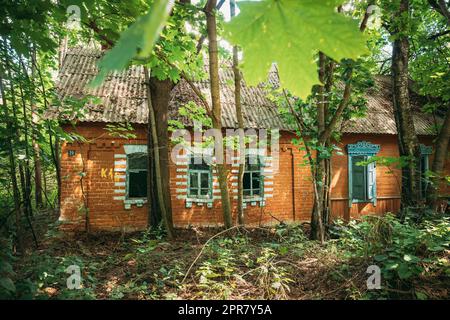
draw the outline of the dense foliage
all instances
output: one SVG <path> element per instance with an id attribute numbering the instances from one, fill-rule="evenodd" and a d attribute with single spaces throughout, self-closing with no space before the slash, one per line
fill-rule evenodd
<path id="1" fill-rule="evenodd" d="M 308 240 L 304 229 L 297 225 L 280 225 L 275 228 L 249 230 L 242 228 L 235 230 L 211 240 L 204 246 L 195 242 L 196 237 L 204 242 L 214 231 L 186 232 L 176 242 L 166 242 L 160 232 L 140 233 L 128 236 L 118 242 L 112 236 L 101 234 L 87 242 L 80 239 L 62 244 L 58 234 L 50 229 L 45 247 L 29 256 L 17 265 L 16 274 L 12 273 L 11 264 L 2 264 L 2 287 L 0 295 L 8 298 L 68 299 L 92 299 L 97 298 L 120 299 L 170 299 L 181 298 L 226 299 L 234 298 L 289 299 L 309 298 L 382 299 L 390 298 L 423 299 L 445 298 L 450 278 L 450 263 L 448 253 L 450 240 L 448 219 L 437 219 L 429 218 L 422 221 L 401 223 L 391 215 L 383 217 L 368 217 L 359 222 L 354 221 L 349 224 L 338 221 L 333 228 L 333 238 L 324 246 Z M 68 275 L 66 268 L 72 264 L 80 265 L 82 272 L 82 288 L 78 290 L 68 290 L 66 283 Z M 368 290 L 366 284 L 368 276 L 366 272 L 369 265 L 378 265 L 381 270 L 381 290 Z M 22 279 L 25 272 L 28 279 Z"/>
<path id="2" fill-rule="evenodd" d="M 112 0 L 2 0 L 0 9 L 0 299 L 122 299 L 229 298 L 294 299 L 298 298 L 379 299 L 395 298 L 434 299 L 448 298 L 450 224 L 448 216 L 428 204 L 402 210 L 401 220 L 395 213 L 380 217 L 369 216 L 360 221 L 332 221 L 326 193 L 331 177 L 330 157 L 343 151 L 337 147 L 342 135 L 340 123 L 345 120 L 367 116 L 365 93 L 379 74 L 388 75 L 392 69 L 392 44 L 402 38 L 408 40 L 409 48 L 407 75 L 412 93 L 421 95 L 424 102 L 423 111 L 443 119 L 449 119 L 450 84 L 449 9 L 430 0 L 326 1 L 269 0 L 237 2 L 241 13 L 226 23 L 222 7 L 230 1 L 219 1 L 215 10 L 207 10 L 210 1 Z M 59 175 L 60 143 L 66 141 L 89 142 L 80 136 L 63 132 L 57 120 L 45 117 L 49 107 L 60 106 L 63 113 L 83 114 L 85 102 L 97 103 L 96 97 L 72 98 L 61 101 L 54 87 L 66 47 L 88 45 L 109 50 L 99 63 L 100 74 L 92 85 L 99 85 L 111 71 L 137 64 L 147 67 L 153 84 L 167 82 L 168 93 L 181 80 L 206 79 L 206 50 L 228 60 L 231 56 L 230 43 L 242 50 L 242 71 L 248 83 L 254 85 L 266 80 L 268 71 L 275 62 L 279 71 L 281 86 L 270 93 L 287 122 L 296 127 L 295 145 L 308 153 L 303 164 L 311 167 L 316 195 L 315 209 L 324 209 L 309 225 L 279 225 L 273 228 L 235 227 L 217 236 L 218 230 L 177 230 L 179 238 L 168 242 L 169 227 L 156 226 L 150 231 L 128 235 L 108 234 L 69 236 L 58 231 L 59 190 L 64 178 Z M 197 93 L 202 105 L 192 102 L 180 108 L 180 115 L 201 121 L 207 128 L 216 125 L 205 98 Z M 448 126 L 437 123 L 433 133 L 438 136 L 434 149 L 439 147 L 441 164 L 448 160 Z M 377 265 L 382 273 L 381 290 L 368 290 L 366 268 L 371 265 Z M 436 164 L 426 173 L 431 187 L 449 183 L 450 178 Z M 134 137 L 131 124 L 109 124 L 105 128 L 111 135 L 127 139 Z M 82 286 L 77 290 L 68 289 L 69 265 L 78 265 L 81 270 Z M 380 165 L 406 167 L 407 158 L 372 158 Z M 212 48 L 206 34 L 219 36 L 219 49 Z M 396 16 L 400 3 L 409 5 L 405 15 Z M 319 238 L 315 236 L 318 221 L 325 224 Z M 87 217 L 89 210 L 82 202 L 78 212 Z M 183 127 L 178 121 L 168 121 L 169 129 Z M 211 18 L 217 19 L 217 27 L 211 31 Z M 81 182 L 87 172 L 79 172 Z"/>

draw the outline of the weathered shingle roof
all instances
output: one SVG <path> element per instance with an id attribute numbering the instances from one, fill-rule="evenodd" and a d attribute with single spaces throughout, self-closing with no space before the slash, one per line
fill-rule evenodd
<path id="1" fill-rule="evenodd" d="M 93 79 L 97 72 L 95 63 L 102 53 L 98 49 L 76 47 L 69 50 L 66 54 L 59 76 L 56 89 L 61 100 L 68 97 L 81 98 L 87 95 L 97 96 L 101 99 L 102 103 L 95 105 L 86 104 L 86 114 L 78 117 L 78 121 L 93 122 L 118 122 L 147 123 L 147 112 L 146 93 L 142 66 L 132 66 L 127 71 L 111 73 L 100 87 L 93 89 L 86 86 L 89 81 Z M 375 87 L 368 91 L 367 97 L 368 105 L 368 112 L 366 117 L 352 120 L 344 124 L 343 133 L 359 133 L 396 134 L 396 129 L 391 99 L 391 85 L 388 77 L 377 77 Z M 243 84 L 241 91 L 245 128 L 278 128 L 287 130 L 291 129 L 281 117 L 274 103 L 267 98 L 267 92 L 262 84 L 256 87 L 249 87 Z M 222 108 L 222 120 L 223 126 L 232 128 L 237 126 L 237 121 L 234 103 L 234 94 L 233 73 L 230 65 L 222 63 L 219 73 Z M 170 106 L 170 117 L 180 119 L 189 126 L 189 120 L 179 117 L 177 111 L 179 107 L 190 101 L 195 101 L 199 105 L 198 98 L 185 81 L 181 80 L 172 91 Z M 434 123 L 432 117 L 416 111 L 414 115 L 416 129 L 418 134 L 433 134 Z M 194 83 L 201 91 L 208 101 L 210 100 L 209 80 L 199 80 Z M 275 70 L 269 74 L 268 84 L 276 87 L 278 83 L 278 77 Z M 46 116 L 50 118 L 57 118 L 61 116 L 56 108 L 48 111 Z"/>
<path id="2" fill-rule="evenodd" d="M 396 134 L 397 132 L 393 109 L 392 99 L 391 80 L 390 76 L 377 76 L 375 79 L 375 86 L 369 89 L 365 97 L 367 100 L 367 115 L 363 118 L 352 119 L 344 125 L 343 131 L 347 133 L 373 133 Z M 430 114 L 424 114 L 421 110 L 421 103 L 423 99 L 413 92 L 411 92 L 410 100 L 416 132 L 421 135 L 435 135 L 435 120 Z"/>

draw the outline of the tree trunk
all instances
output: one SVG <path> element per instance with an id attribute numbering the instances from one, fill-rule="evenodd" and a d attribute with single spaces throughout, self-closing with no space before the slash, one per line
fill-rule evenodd
<path id="1" fill-rule="evenodd" d="M 327 231 L 330 224 L 331 218 L 331 180 L 332 176 L 331 167 L 331 159 L 325 159 L 325 182 L 324 187 L 323 206 L 322 219 L 324 227 L 324 232 L 326 232 Z"/>
<path id="2" fill-rule="evenodd" d="M 152 122 L 148 121 L 147 132 L 147 145 L 148 167 L 148 171 L 147 182 L 148 188 L 147 192 L 148 206 L 148 223 L 149 227 L 153 229 L 157 228 L 160 224 L 162 220 L 161 213 L 161 209 L 158 203 L 158 196 L 157 189 L 155 183 L 156 180 L 154 151 L 152 129 L 151 123 Z"/>
<path id="3" fill-rule="evenodd" d="M 221 114 L 220 89 L 219 84 L 219 72 L 217 36 L 217 27 L 215 13 L 215 8 L 218 0 L 209 0 L 205 9 L 207 24 L 207 30 L 209 43 L 208 47 L 209 55 L 209 65 L 210 81 L 212 105 L 212 118 L 213 128 L 222 131 Z M 230 228 L 232 224 L 231 206 L 228 189 L 228 171 L 224 163 L 217 163 L 218 178 L 221 191 L 221 196 L 224 224 L 226 228 Z M 215 148 L 219 148 L 223 153 L 223 142 L 219 141 L 222 145 L 218 146 L 218 142 L 216 140 Z"/>
<path id="4" fill-rule="evenodd" d="M 170 95 L 175 83 L 168 79 L 160 80 L 154 77 L 150 77 L 151 104 L 155 116 L 156 130 L 158 139 L 159 153 L 159 164 L 160 168 L 162 192 L 168 221 L 172 229 L 173 227 L 172 213 L 171 204 L 170 177 L 169 164 L 170 166 L 169 151 L 168 122 Z"/>
<path id="5" fill-rule="evenodd" d="M 28 133 L 29 126 L 27 114 L 25 96 L 21 84 L 19 84 L 20 93 L 22 105 L 23 119 L 23 123 L 25 142 L 25 158 L 26 156 L 25 163 L 25 194 L 23 195 L 23 199 L 26 215 L 29 218 L 31 218 L 33 214 L 32 212 L 31 197 L 32 190 L 31 187 L 31 178 L 30 163 L 29 140 L 29 131 Z M 26 72 L 26 70 L 24 67 L 23 71 Z"/>
<path id="6" fill-rule="evenodd" d="M 432 166 L 432 171 L 437 175 L 432 178 L 432 182 L 428 189 L 427 198 L 427 203 L 432 209 L 437 210 L 438 206 L 439 189 L 442 178 L 444 176 L 444 172 L 443 172 L 448 153 L 450 134 L 450 108 L 447 109 L 443 125 L 434 144 L 435 150 L 434 158 Z M 448 26 L 450 26 L 450 11 L 448 5 L 446 5 L 445 0 L 428 0 L 429 4 L 439 13 L 446 18 Z"/>
<path id="7" fill-rule="evenodd" d="M 323 223 L 324 202 L 326 189 L 325 188 L 326 169 L 325 160 L 319 157 L 319 152 L 317 149 L 315 163 L 316 168 L 315 173 L 315 178 L 317 189 L 317 193 L 315 196 L 315 205 L 314 203 L 311 219 L 311 229 L 310 238 L 314 240 L 319 240 L 323 244 L 325 237 Z M 317 127 L 319 136 L 321 136 L 325 130 L 326 125 L 325 112 L 325 97 L 324 92 L 325 72 L 326 56 L 321 51 L 319 54 L 319 69 L 318 71 L 321 84 L 316 87 L 317 109 Z M 325 142 L 319 141 L 320 144 L 324 146 Z"/>
<path id="8" fill-rule="evenodd" d="M 34 172 L 35 179 L 34 183 L 35 189 L 35 203 L 37 208 L 42 207 L 43 202 L 42 199 L 42 172 L 40 156 L 40 148 L 36 141 L 38 133 L 36 127 L 37 123 L 36 114 L 36 106 L 33 92 L 30 99 L 31 115 L 30 127 L 31 129 L 31 140 L 33 152 Z M 37 65 L 36 54 L 36 50 L 35 46 L 31 46 L 31 83 L 34 92 L 34 82 L 36 74 Z M 43 90 L 44 100 L 46 99 L 45 94 Z M 30 195 L 30 204 L 31 202 L 31 193 Z M 44 88 L 43 83 L 42 84 L 42 88 Z"/>
<path id="9" fill-rule="evenodd" d="M 59 211 L 61 203 L 61 182 L 60 161 L 60 154 L 59 139 L 56 135 L 54 138 L 54 143 L 53 140 L 53 136 L 50 123 L 48 123 L 48 126 L 49 142 L 52 158 L 53 164 L 55 168 L 57 184 L 57 201 L 56 208 L 59 213 Z"/>
<path id="10" fill-rule="evenodd" d="M 38 135 L 36 127 L 37 123 L 36 122 L 35 106 L 32 104 L 32 121 L 31 125 L 32 129 L 32 137 L 33 153 L 35 180 L 35 203 L 37 208 L 43 207 L 42 188 L 42 170 L 40 154 L 40 147 L 36 140 Z"/>
<path id="11" fill-rule="evenodd" d="M 14 152 L 12 142 L 13 130 L 13 126 L 9 117 L 8 110 L 3 82 L 3 78 L 0 74 L 0 91 L 2 99 L 5 120 L 7 123 L 7 130 L 8 134 L 7 141 L 7 145 L 9 161 L 9 170 L 11 179 L 13 195 L 15 217 L 16 229 L 16 245 L 19 252 L 23 252 L 23 239 L 21 223 L 20 196 L 18 188 L 16 173 L 16 168 Z"/>
<path id="12" fill-rule="evenodd" d="M 245 147 L 244 124 L 241 101 L 241 76 L 240 71 L 238 67 L 239 66 L 238 47 L 234 45 L 233 50 L 233 63 L 234 83 L 235 105 L 238 124 L 239 136 L 239 158 L 238 181 L 238 199 L 237 212 L 238 222 L 241 226 L 245 224 L 245 219 L 243 205 L 243 179 L 245 167 Z M 235 0 L 230 0 L 230 10 L 231 18 L 235 17 L 236 5 Z"/>
<path id="13" fill-rule="evenodd" d="M 436 210 L 438 204 L 439 188 L 442 178 L 445 174 L 444 173 L 444 169 L 448 154 L 449 141 L 450 137 L 450 107 L 446 113 L 445 119 L 440 132 L 434 144 L 435 152 L 431 171 L 435 174 L 430 185 L 428 189 L 427 198 L 428 205 L 432 208 Z"/>
<path id="14" fill-rule="evenodd" d="M 399 147 L 400 155 L 406 160 L 406 164 L 402 169 L 402 207 L 418 205 L 420 198 L 420 155 L 419 142 L 415 130 L 409 97 L 408 82 L 408 67 L 409 41 L 408 36 L 404 34 L 407 30 L 404 23 L 398 23 L 398 27 L 394 34 L 396 38 L 393 45 L 392 64 L 391 68 L 393 85 L 393 102 Z M 399 9 L 394 14 L 396 21 L 404 20 L 403 16 L 409 14 L 409 0 L 401 0 Z"/>
<path id="15" fill-rule="evenodd" d="M 334 81 L 334 76 L 335 62 L 330 59 L 323 53 L 319 51 L 319 79 L 322 83 L 316 88 L 317 104 L 317 119 L 318 143 L 320 147 L 328 148 L 331 143 L 331 136 L 334 131 L 350 101 L 352 89 L 351 80 L 353 76 L 353 66 L 348 70 L 342 99 L 332 117 L 329 120 L 329 100 Z M 313 166 L 312 171 L 315 197 L 311 220 L 311 239 L 324 241 L 326 230 L 331 218 L 331 159 L 319 159 L 317 151 L 315 161 L 310 160 L 310 166 Z M 360 26 L 360 31 L 364 32 L 367 26 L 368 19 L 372 13 L 368 11 L 371 3 L 369 2 L 364 16 Z M 303 130 L 302 125 L 302 120 L 299 119 L 300 126 L 299 130 Z M 338 6 L 338 12 L 342 12 L 342 6 Z"/>
<path id="16" fill-rule="evenodd" d="M 153 99 L 151 90 L 149 70 L 145 67 L 144 69 L 146 86 L 147 86 L 148 116 L 148 121 L 152 135 L 153 147 L 153 152 L 155 164 L 155 171 L 156 181 L 157 195 L 158 201 L 161 211 L 161 216 L 165 226 L 169 239 L 173 239 L 174 234 L 171 216 L 169 219 L 169 214 L 166 207 L 166 202 L 164 199 L 164 194 L 165 190 L 163 188 L 163 176 L 160 163 L 161 155 L 159 142 L 160 136 L 158 136 L 156 125 L 156 119 L 153 104 Z M 165 149 L 163 148 L 163 152 L 166 151 L 166 157 L 168 156 L 167 145 Z"/>

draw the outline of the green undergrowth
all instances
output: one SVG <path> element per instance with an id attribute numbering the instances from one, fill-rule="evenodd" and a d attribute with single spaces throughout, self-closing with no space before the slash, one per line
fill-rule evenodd
<path id="1" fill-rule="evenodd" d="M 450 224 L 448 218 L 428 219 L 418 223 L 407 220 L 402 223 L 390 214 L 383 217 L 368 216 L 361 221 L 344 222 L 336 221 L 330 230 L 331 238 L 325 245 L 309 240 L 303 226 L 281 224 L 273 228 L 238 228 L 212 238 L 219 230 L 179 230 L 177 240 L 167 241 L 162 232 L 144 232 L 127 235 L 119 234 L 78 235 L 69 237 L 54 231 L 48 233 L 40 247 L 19 258 L 12 255 L 10 247 L 2 252 L 2 260 L 0 272 L 0 297 L 11 299 L 292 299 L 447 299 L 450 275 L 449 268 L 449 244 Z M 369 290 L 367 286 L 367 268 L 372 265 L 378 266 L 381 273 L 381 289 Z M 79 266 L 81 280 L 78 289 L 68 288 L 69 266 Z"/>

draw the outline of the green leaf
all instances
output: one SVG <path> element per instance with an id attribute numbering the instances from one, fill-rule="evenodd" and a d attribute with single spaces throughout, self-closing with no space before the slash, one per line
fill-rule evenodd
<path id="1" fill-rule="evenodd" d="M 2 287 L 10 292 L 14 293 L 16 290 L 15 286 L 13 282 L 10 278 L 0 278 L 0 286 Z"/>
<path id="2" fill-rule="evenodd" d="M 404 261 L 410 262 L 412 263 L 416 263 L 420 261 L 420 257 L 419 259 L 418 257 L 413 255 L 405 254 L 403 257 Z"/>
<path id="3" fill-rule="evenodd" d="M 403 263 L 401 263 L 398 268 L 397 271 L 398 275 L 400 279 L 407 279 L 412 276 L 413 273 L 412 272 L 407 264 Z"/>
<path id="4" fill-rule="evenodd" d="M 100 70 L 98 74 L 89 86 L 99 86 L 104 80 L 108 73 L 115 70 L 118 71 L 123 70 L 133 58 L 137 57 L 141 58 L 148 57 L 151 53 L 160 33 L 166 22 L 170 11 L 173 5 L 173 1 L 161 0 L 155 0 L 148 13 L 138 19 L 126 30 L 121 34 L 120 38 L 114 48 L 107 52 L 103 58 L 97 63 Z"/>
<path id="5" fill-rule="evenodd" d="M 392 270 L 397 269 L 399 265 L 397 264 L 399 263 L 387 263 L 385 268 L 388 270 Z"/>
<path id="6" fill-rule="evenodd" d="M 281 86 L 288 89 L 295 95 L 305 99 L 310 93 L 312 86 L 319 83 L 315 54 L 320 51 L 337 61 L 347 58 L 355 59 L 361 55 L 368 52 L 364 35 L 360 32 L 356 21 L 336 12 L 336 8 L 343 0 L 265 0 L 263 1 L 244 1 L 239 3 L 240 14 L 230 22 L 225 25 L 225 37 L 234 45 L 239 45 L 243 51 L 243 71 L 245 79 L 249 85 L 256 85 L 266 80 L 271 64 L 276 61 L 279 71 Z"/>
<path id="7" fill-rule="evenodd" d="M 0 273 L 5 273 L 9 275 L 15 274 L 12 268 L 11 264 L 5 261 L 0 261 Z"/>
<path id="8" fill-rule="evenodd" d="M 388 257 L 385 255 L 375 255 L 374 257 L 375 261 L 383 261 L 387 259 Z"/>
<path id="9" fill-rule="evenodd" d="M 425 293 L 418 291 L 414 294 L 416 294 L 417 299 L 422 300 L 427 300 L 428 298 L 428 297 Z"/>

